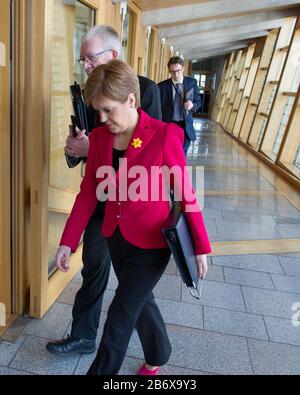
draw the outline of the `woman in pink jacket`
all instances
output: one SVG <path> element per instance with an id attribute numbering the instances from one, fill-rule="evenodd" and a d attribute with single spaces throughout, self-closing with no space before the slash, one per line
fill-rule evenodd
<path id="1" fill-rule="evenodd" d="M 186 162 L 182 147 L 183 141 L 183 132 L 177 125 L 164 123 L 150 117 L 138 108 L 140 103 L 138 79 L 133 70 L 125 63 L 119 60 L 113 60 L 108 63 L 97 67 L 90 76 L 85 87 L 86 102 L 99 111 L 100 119 L 106 125 L 93 130 L 90 136 L 90 146 L 85 176 L 64 230 L 56 257 L 56 266 L 63 271 L 68 271 L 70 253 L 76 251 L 82 233 L 99 200 L 106 199 L 106 205 L 102 233 L 107 239 L 113 265 L 118 281 L 118 287 L 109 309 L 98 353 L 87 374 L 112 375 L 117 374 L 123 362 L 133 330 L 137 329 L 144 353 L 145 363 L 138 372 L 143 375 L 156 375 L 159 367 L 168 361 L 171 351 L 171 347 L 163 320 L 154 299 L 152 291 L 161 277 L 169 261 L 170 253 L 162 232 L 163 227 L 170 211 L 168 186 L 163 175 L 166 169 L 173 170 L 170 188 L 182 192 L 179 200 L 189 225 L 197 258 L 199 277 L 204 277 L 207 271 L 207 261 L 206 256 L 211 250 L 201 213 L 185 170 Z"/>

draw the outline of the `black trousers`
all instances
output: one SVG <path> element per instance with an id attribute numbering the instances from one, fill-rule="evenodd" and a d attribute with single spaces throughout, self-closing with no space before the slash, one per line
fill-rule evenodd
<path id="1" fill-rule="evenodd" d="M 187 153 L 187 152 L 191 142 L 189 137 L 187 133 L 186 132 L 186 125 L 185 121 L 173 121 L 171 122 L 176 124 L 184 130 L 184 142 L 183 147 L 185 155 L 186 157 Z"/>
<path id="2" fill-rule="evenodd" d="M 112 237 L 108 239 L 108 243 L 114 269 L 119 282 L 114 298 L 109 308 L 99 349 L 96 357 L 87 374 L 92 375 L 114 375 L 118 373 L 124 359 L 133 330 L 136 326 L 142 346 L 146 362 L 154 366 L 164 365 L 168 361 L 171 351 L 171 346 L 161 314 L 154 300 L 153 289 L 161 277 L 170 259 L 170 252 L 168 248 L 158 249 L 140 249 L 127 242 L 123 237 L 118 227 Z"/>
<path id="3" fill-rule="evenodd" d="M 83 338 L 96 339 L 99 324 L 104 292 L 107 286 L 109 276 L 111 259 L 106 239 L 102 236 L 101 231 L 102 221 L 104 213 L 104 203 L 99 203 L 86 228 L 83 239 L 83 251 L 82 255 L 83 265 L 82 273 L 83 280 L 82 285 L 76 295 L 72 313 L 73 320 L 72 325 L 71 336 L 77 338 Z"/>

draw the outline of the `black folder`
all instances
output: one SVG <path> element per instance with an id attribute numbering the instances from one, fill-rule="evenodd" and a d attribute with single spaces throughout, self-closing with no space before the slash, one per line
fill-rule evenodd
<path id="1" fill-rule="evenodd" d="M 198 298 L 192 291 L 196 290 L 198 295 L 198 285 L 199 279 L 198 274 L 197 263 L 189 227 L 184 215 L 178 202 L 174 202 L 173 207 L 165 223 L 163 230 L 165 237 L 173 256 L 179 272 L 184 283 L 187 288 L 192 288 L 191 293 L 192 296 Z"/>
<path id="2" fill-rule="evenodd" d="M 74 115 L 71 115 L 71 120 L 73 132 L 73 136 L 76 137 L 77 133 L 75 128 L 77 127 L 81 130 L 85 129 L 87 136 L 90 131 L 88 115 L 88 110 L 85 104 L 84 98 L 80 86 L 75 81 L 74 84 L 70 86 L 70 91 L 72 102 Z M 79 158 L 70 156 L 65 154 L 67 164 L 71 168 L 76 167 L 83 159 L 85 162 L 85 158 Z"/>
<path id="3" fill-rule="evenodd" d="M 85 129 L 88 135 L 90 131 L 89 128 L 87 112 L 86 106 L 84 100 L 80 86 L 75 81 L 73 86 L 71 84 L 70 89 L 71 97 L 73 106 L 74 114 L 73 119 L 71 115 L 71 118 L 73 127 L 73 129 L 75 125 L 81 130 Z M 75 131 L 74 129 L 74 133 L 76 133 Z"/>

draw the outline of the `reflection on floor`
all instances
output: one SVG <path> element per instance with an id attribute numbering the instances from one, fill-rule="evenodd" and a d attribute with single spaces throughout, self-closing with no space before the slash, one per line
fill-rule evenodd
<path id="1" fill-rule="evenodd" d="M 214 123 L 206 120 L 196 120 L 197 141 L 191 145 L 188 155 L 189 166 L 205 165 L 205 197 L 203 213 L 211 239 L 214 243 L 214 255 L 209 258 L 209 273 L 204 283 L 202 301 L 198 302 L 191 298 L 187 290 L 183 287 L 172 258 L 165 274 L 155 289 L 158 304 L 164 317 L 173 347 L 173 351 L 169 363 L 161 369 L 161 374 L 300 374 L 300 324 L 299 320 L 300 302 L 300 238 L 300 210 L 261 172 L 261 166 L 245 156 L 239 146 Z M 31 320 L 26 326 L 21 336 L 13 343 L 9 342 L 9 332 L 0 344 L 0 374 L 85 374 L 95 355 L 62 358 L 56 357 L 45 352 L 45 345 L 49 339 L 57 339 L 69 334 L 73 301 L 81 282 L 81 277 L 79 272 L 42 321 Z M 120 374 L 134 374 L 142 361 L 142 352 L 137 335 L 134 333 Z M 98 338 L 99 342 L 107 309 L 113 297 L 117 282 L 113 272 L 105 297 Z M 220 254 L 220 245 L 227 247 L 226 254 Z M 243 252 L 238 253 L 239 246 L 243 246 Z M 230 249 L 235 247 L 234 253 L 230 255 Z"/>

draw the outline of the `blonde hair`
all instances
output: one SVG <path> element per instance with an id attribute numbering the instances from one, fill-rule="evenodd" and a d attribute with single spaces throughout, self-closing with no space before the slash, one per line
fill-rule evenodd
<path id="1" fill-rule="evenodd" d="M 90 106 L 94 100 L 102 97 L 106 97 L 112 100 L 121 102 L 122 103 L 126 102 L 130 93 L 134 93 L 136 100 L 136 107 L 140 107 L 140 87 L 138 78 L 134 71 L 129 65 L 122 61 L 117 59 L 113 59 L 108 62 L 97 67 L 93 70 L 88 79 L 84 90 L 85 102 Z"/>

